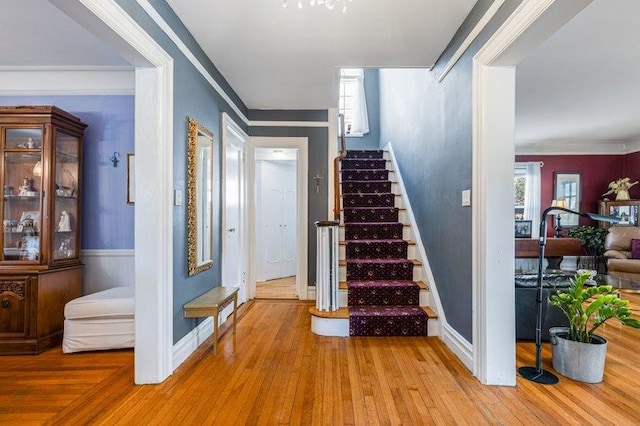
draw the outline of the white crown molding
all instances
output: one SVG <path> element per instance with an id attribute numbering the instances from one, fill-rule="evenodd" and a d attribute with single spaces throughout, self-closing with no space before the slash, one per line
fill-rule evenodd
<path id="1" fill-rule="evenodd" d="M 629 142 L 619 141 L 598 141 L 576 140 L 547 140 L 545 141 L 521 141 L 516 143 L 515 148 L 516 155 L 624 155 L 628 149 Z M 640 151 L 640 139 L 635 143 Z"/>
<path id="2" fill-rule="evenodd" d="M 76 68 L 66 67 L 0 67 L 0 95 L 7 96 L 34 96 L 57 95 L 135 95 L 135 70 L 130 67 L 80 67 Z"/>
<path id="3" fill-rule="evenodd" d="M 624 147 L 624 154 L 629 154 L 633 153 L 638 152 L 640 151 L 640 138 L 625 142 Z"/>
<path id="4" fill-rule="evenodd" d="M 329 127 L 329 121 L 249 121 L 249 125 L 255 127 Z"/>
<path id="5" fill-rule="evenodd" d="M 329 121 L 314 122 L 302 121 L 251 121 L 246 116 L 217 82 L 181 39 L 173 30 L 170 26 L 155 9 L 148 0 L 137 0 L 137 2 L 145 11 L 149 16 L 172 41 L 205 79 L 214 89 L 227 103 L 246 125 L 258 127 L 329 127 Z"/>
<path id="6" fill-rule="evenodd" d="M 473 42 L 479 34 L 498 11 L 500 7 L 504 4 L 505 0 L 495 0 L 464 40 L 453 55 L 449 60 L 441 74 L 437 78 L 438 83 L 442 81 L 448 73 L 455 65 L 460 58 Z"/>

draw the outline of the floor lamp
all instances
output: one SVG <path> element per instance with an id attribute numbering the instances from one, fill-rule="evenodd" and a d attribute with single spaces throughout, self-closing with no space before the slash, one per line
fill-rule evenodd
<path id="1" fill-rule="evenodd" d="M 542 369 L 542 359 L 541 354 L 542 344 L 541 340 L 542 330 L 542 316 L 543 264 L 545 247 L 547 236 L 547 216 L 551 211 L 558 210 L 574 214 L 594 220 L 615 223 L 620 222 L 621 218 L 613 216 L 606 216 L 593 213 L 584 213 L 557 206 L 551 206 L 543 211 L 541 218 L 539 238 L 537 288 L 536 299 L 536 332 L 535 336 L 536 350 L 536 363 L 535 367 L 525 366 L 518 369 L 519 374 L 526 379 L 542 384 L 556 384 L 558 380 L 557 376 L 550 372 Z"/>

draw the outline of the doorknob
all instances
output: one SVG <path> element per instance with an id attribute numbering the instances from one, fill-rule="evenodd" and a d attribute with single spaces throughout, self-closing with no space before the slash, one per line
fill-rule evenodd
<path id="1" fill-rule="evenodd" d="M 235 232 L 235 228 L 232 228 L 228 229 L 228 232 L 232 233 Z"/>

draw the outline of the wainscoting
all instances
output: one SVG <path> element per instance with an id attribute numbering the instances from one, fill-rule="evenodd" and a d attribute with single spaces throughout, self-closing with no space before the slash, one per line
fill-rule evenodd
<path id="1" fill-rule="evenodd" d="M 134 266 L 135 250 L 82 250 L 81 259 L 85 265 L 83 279 L 83 294 L 89 294 L 119 286 L 134 287 Z"/>

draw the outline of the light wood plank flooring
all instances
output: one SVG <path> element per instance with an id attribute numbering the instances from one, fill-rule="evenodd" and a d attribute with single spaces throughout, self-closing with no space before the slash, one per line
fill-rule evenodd
<path id="1" fill-rule="evenodd" d="M 583 384 L 561 377 L 557 386 L 540 385 L 518 378 L 516 387 L 482 386 L 437 338 L 336 338 L 316 336 L 310 332 L 309 302 L 265 300 L 246 303 L 239 310 L 240 317 L 236 336 L 225 330 L 215 357 L 211 352 L 212 343 L 210 338 L 164 384 L 133 386 L 133 353 L 127 350 L 63 355 L 58 347 L 37 356 L 0 356 L 0 424 L 127 425 L 167 424 L 220 425 L 266 424 L 315 425 L 526 424 L 603 424 L 630 425 L 640 423 L 640 331 L 611 324 L 602 332 L 610 340 L 604 384 Z M 533 365 L 534 343 L 518 343 L 517 348 L 517 365 Z M 550 353 L 545 343 L 543 354 L 546 368 L 550 368 Z M 639 295 L 624 295 L 634 299 L 637 308 Z"/>
<path id="2" fill-rule="evenodd" d="M 296 288 L 295 276 L 291 276 L 278 279 L 270 280 L 256 283 L 256 299 L 298 299 Z"/>

